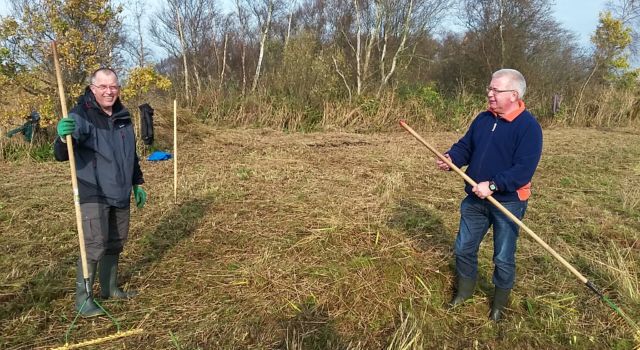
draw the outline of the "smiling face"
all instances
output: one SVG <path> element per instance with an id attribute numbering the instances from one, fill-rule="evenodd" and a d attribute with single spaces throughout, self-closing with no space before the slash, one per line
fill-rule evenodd
<path id="1" fill-rule="evenodd" d="M 518 99 L 519 101 L 518 93 L 511 84 L 509 77 L 505 76 L 500 76 L 502 77 L 493 78 L 488 88 L 487 96 L 490 109 L 499 115 L 504 115 L 510 113 L 518 108 Z"/>
<path id="2" fill-rule="evenodd" d="M 117 76 L 112 72 L 108 70 L 100 70 L 95 75 L 90 87 L 96 99 L 96 101 L 103 111 L 109 115 L 112 113 L 112 108 L 116 101 L 119 95 L 119 88 Z"/>

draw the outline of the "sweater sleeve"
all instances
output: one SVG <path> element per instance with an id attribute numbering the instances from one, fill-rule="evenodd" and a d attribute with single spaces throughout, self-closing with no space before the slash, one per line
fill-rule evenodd
<path id="1" fill-rule="evenodd" d="M 510 192 L 514 192 L 529 183 L 530 183 L 541 157 L 543 140 L 542 130 L 538 122 L 534 120 L 530 124 L 528 128 L 524 129 L 519 138 L 516 149 L 514 153 L 513 166 L 508 169 L 497 174 L 493 180 L 501 191 Z"/>

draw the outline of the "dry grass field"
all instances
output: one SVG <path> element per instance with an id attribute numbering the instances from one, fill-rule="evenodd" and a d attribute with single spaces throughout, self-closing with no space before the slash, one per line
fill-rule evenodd
<path id="1" fill-rule="evenodd" d="M 174 203 L 172 162 L 142 163 L 149 200 L 144 210 L 132 209 L 130 239 L 123 256 L 120 280 L 126 288 L 137 289 L 141 294 L 130 302 L 108 301 L 102 303 L 126 329 L 141 327 L 145 333 L 98 346 L 107 349 L 634 349 L 634 330 L 522 231 L 518 251 L 518 276 L 506 320 L 496 325 L 487 319 L 491 294 L 492 250 L 489 238 L 481 246 L 480 265 L 481 280 L 473 300 L 463 307 L 448 311 L 445 305 L 452 293 L 453 267 L 452 247 L 457 228 L 459 202 L 464 196 L 462 180 L 453 173 L 437 172 L 430 152 L 406 132 L 359 134 L 342 132 L 288 133 L 267 129 L 221 130 L 204 126 L 184 128 L 180 139 L 178 195 Z M 635 130 L 545 129 L 545 148 L 524 222 L 636 320 L 640 319 L 640 133 Z M 68 163 L 24 161 L 0 162 L 0 299 L 0 349 L 41 349 L 61 345 L 73 316 L 75 262 L 78 252 Z M 105 317 L 80 321 L 71 334 L 73 342 L 112 334 L 115 329 Z M 442 152 L 462 135 L 415 130 Z"/>

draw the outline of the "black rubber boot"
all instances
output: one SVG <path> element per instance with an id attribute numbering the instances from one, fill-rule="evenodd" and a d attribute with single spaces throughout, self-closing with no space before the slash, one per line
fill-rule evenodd
<path id="1" fill-rule="evenodd" d="M 456 293 L 452 300 L 450 301 L 449 306 L 451 308 L 463 303 L 468 299 L 472 297 L 474 292 L 476 282 L 474 279 L 470 279 L 461 277 L 457 277 L 457 288 Z"/>
<path id="2" fill-rule="evenodd" d="M 77 264 L 76 285 L 76 293 L 75 302 L 76 310 L 84 317 L 92 317 L 104 314 L 104 311 L 95 304 L 92 293 L 88 295 L 85 287 L 85 283 L 83 275 L 81 260 L 79 259 Z M 89 288 L 91 289 L 95 280 L 96 264 L 89 263 L 87 267 L 88 269 Z"/>
<path id="3" fill-rule="evenodd" d="M 504 312 L 503 310 L 506 306 L 508 302 L 511 289 L 501 289 L 496 287 L 495 289 L 493 302 L 491 308 L 489 318 L 494 321 L 498 322 L 501 318 Z"/>
<path id="4" fill-rule="evenodd" d="M 129 299 L 136 296 L 138 292 L 132 291 L 126 292 L 118 288 L 117 281 L 119 255 L 104 255 L 100 262 L 99 266 L 100 270 L 99 274 L 99 278 L 101 290 L 101 297 L 104 299 L 112 298 L 121 299 Z"/>

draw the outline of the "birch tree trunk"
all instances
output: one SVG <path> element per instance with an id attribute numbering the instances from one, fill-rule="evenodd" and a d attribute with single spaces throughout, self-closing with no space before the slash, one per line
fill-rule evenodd
<path id="1" fill-rule="evenodd" d="M 142 18 L 143 14 L 142 5 L 139 0 L 134 3 L 134 7 L 135 5 L 134 13 L 136 24 L 139 43 L 139 50 L 137 54 L 138 62 L 139 67 L 144 67 L 145 61 L 145 50 L 143 37 L 142 24 Z"/>
<path id="2" fill-rule="evenodd" d="M 386 75 L 384 75 L 378 90 L 377 95 L 378 96 L 381 94 L 382 90 L 387 84 L 390 78 L 393 74 L 397 65 L 397 61 L 400 53 L 404 50 L 411 22 L 411 18 L 413 10 L 413 0 L 410 0 L 408 9 L 406 13 L 406 16 L 403 28 L 402 36 L 400 44 L 393 57 L 389 71 Z"/>
<path id="3" fill-rule="evenodd" d="M 362 70 L 363 84 L 368 80 L 369 76 L 369 69 L 372 49 L 378 38 L 382 23 L 382 11 L 381 7 L 382 5 L 380 1 L 376 0 L 374 3 L 376 14 L 375 20 L 375 24 L 373 29 L 369 35 L 368 39 L 365 45 L 365 53 L 363 69 Z"/>
<path id="4" fill-rule="evenodd" d="M 242 46 L 241 60 L 242 70 L 242 95 L 245 96 L 246 94 L 247 81 L 246 66 L 246 44 L 243 43 Z"/>
<path id="5" fill-rule="evenodd" d="M 198 68 L 196 64 L 194 64 L 193 67 L 194 76 L 196 80 L 196 89 L 197 95 L 196 93 L 196 98 L 201 94 L 202 90 L 202 84 L 199 73 Z"/>
<path id="6" fill-rule="evenodd" d="M 227 50 L 228 40 L 228 32 L 225 32 L 224 39 L 223 47 L 222 60 L 220 75 L 219 89 L 221 90 L 224 84 L 225 73 L 226 67 Z"/>
<path id="7" fill-rule="evenodd" d="M 185 98 L 188 103 L 191 99 L 190 93 L 189 78 L 187 58 L 186 51 L 186 47 L 184 39 L 184 35 L 182 26 L 181 19 L 178 9 L 176 9 L 176 13 L 178 25 L 178 29 L 180 38 L 180 43 L 182 52 L 183 60 L 184 74 L 184 78 Z"/>
<path id="8" fill-rule="evenodd" d="M 286 51 L 290 37 L 291 32 L 292 20 L 293 16 L 294 6 L 296 3 L 296 1 L 292 1 L 290 5 L 289 17 L 288 20 L 287 31 L 284 44 L 283 52 Z"/>
<path id="9" fill-rule="evenodd" d="M 252 93 L 256 90 L 260 76 L 261 68 L 264 55 L 265 47 L 269 32 L 273 10 L 273 0 L 269 0 L 267 11 L 267 18 L 264 25 L 262 29 L 262 34 L 260 43 L 260 47 L 258 59 L 256 67 L 256 71 L 254 77 L 252 85 Z"/>
<path id="10" fill-rule="evenodd" d="M 246 94 L 247 81 L 246 58 L 246 50 L 247 42 L 249 38 L 248 33 L 248 25 L 245 10 L 241 4 L 240 5 L 240 0 L 236 0 L 236 4 L 237 10 L 238 20 L 240 24 L 242 36 L 241 43 L 241 59 L 242 81 L 242 87 L 241 91 L 243 96 L 247 95 Z"/>
<path id="11" fill-rule="evenodd" d="M 355 13 L 356 25 L 357 30 L 356 31 L 356 48 L 355 52 L 356 64 L 356 93 L 358 96 L 361 95 L 362 89 L 362 78 L 361 55 L 361 33 L 362 29 L 361 26 L 361 22 L 360 11 L 358 5 L 358 0 L 354 0 Z"/>
<path id="12" fill-rule="evenodd" d="M 348 92 L 349 98 L 349 102 L 351 102 L 352 98 L 352 93 L 351 88 L 349 85 L 345 76 L 339 68 L 337 60 L 334 55 L 333 60 L 334 64 L 337 74 L 341 77 L 344 84 Z"/>

